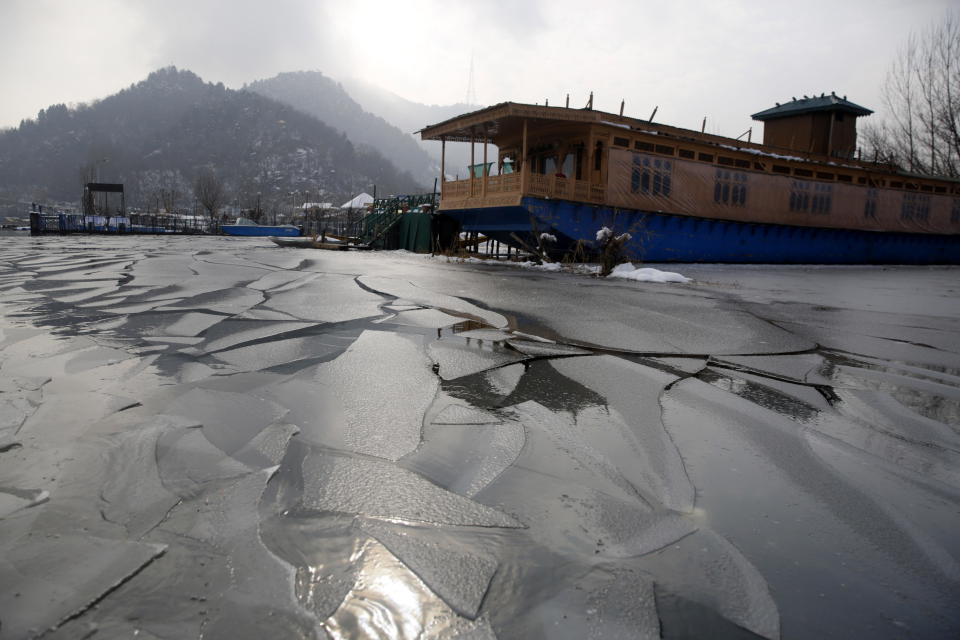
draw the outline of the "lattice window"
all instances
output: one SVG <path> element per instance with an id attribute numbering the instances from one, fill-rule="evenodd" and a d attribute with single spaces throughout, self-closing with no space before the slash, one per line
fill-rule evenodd
<path id="1" fill-rule="evenodd" d="M 748 179 L 746 173 L 721 169 L 717 169 L 715 176 L 714 199 L 716 203 L 738 206 L 745 206 L 747 197 L 747 185 Z"/>
<path id="2" fill-rule="evenodd" d="M 631 192 L 666 197 L 670 196 L 672 188 L 672 168 L 673 164 L 671 160 L 652 157 L 641 154 L 633 154 L 633 166 L 631 176 Z"/>

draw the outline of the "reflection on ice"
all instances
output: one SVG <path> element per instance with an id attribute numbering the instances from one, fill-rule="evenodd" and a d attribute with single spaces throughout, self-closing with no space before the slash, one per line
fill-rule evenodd
<path id="1" fill-rule="evenodd" d="M 375 538 L 382 544 L 409 569 L 415 573 L 436 595 L 440 597 L 457 613 L 472 619 L 476 617 L 498 563 L 494 556 L 470 544 L 458 543 L 454 537 L 435 538 L 421 528 L 402 527 L 381 521 L 367 520 L 362 522 L 361 529 Z"/>
<path id="2" fill-rule="evenodd" d="M 360 568 L 356 585 L 337 610 L 324 624 L 332 638 L 351 639 L 361 637 L 412 640 L 428 636 L 456 638 L 466 633 L 468 637 L 494 637 L 484 620 L 470 620 L 459 616 L 425 586 L 423 582 L 381 544 L 373 540 L 368 540 L 358 561 Z M 477 628 L 485 629 L 483 635 L 476 635 Z"/>

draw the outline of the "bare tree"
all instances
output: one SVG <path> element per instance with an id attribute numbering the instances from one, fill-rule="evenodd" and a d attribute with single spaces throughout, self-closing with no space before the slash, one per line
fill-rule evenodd
<path id="1" fill-rule="evenodd" d="M 868 157 L 891 161 L 913 172 L 960 177 L 960 11 L 950 10 L 943 18 L 921 33 L 911 35 L 889 70 L 883 89 L 887 120 L 865 128 L 864 139 Z"/>
<path id="2" fill-rule="evenodd" d="M 194 195 L 199 203 L 207 213 L 211 220 L 215 220 L 220 207 L 226 202 L 227 198 L 225 189 L 223 183 L 212 169 L 208 168 L 204 168 L 198 174 L 194 182 Z"/>

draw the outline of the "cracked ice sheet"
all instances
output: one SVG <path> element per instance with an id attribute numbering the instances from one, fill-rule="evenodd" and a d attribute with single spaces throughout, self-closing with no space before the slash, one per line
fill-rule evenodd
<path id="1" fill-rule="evenodd" d="M 495 638 L 485 619 L 469 620 L 458 615 L 445 603 L 430 591 L 426 585 L 382 544 L 373 539 L 365 544 L 359 560 L 360 572 L 356 583 L 339 608 L 323 625 L 333 639 L 365 637 L 389 638 L 397 640 L 412 640 L 428 637 L 444 637 L 449 638 L 466 637 Z"/>
<path id="2" fill-rule="evenodd" d="M 442 328 L 454 325 L 463 322 L 463 318 L 458 317 L 433 309 L 416 309 L 418 310 L 401 311 L 393 318 L 388 321 L 393 324 L 430 328 Z"/>
<path id="3" fill-rule="evenodd" d="M 501 342 L 517 337 L 512 334 L 497 329 L 481 328 L 456 333 L 457 336 L 463 338 L 481 340 L 495 342 Z"/>
<path id="4" fill-rule="evenodd" d="M 435 395 L 440 383 L 430 369 L 431 363 L 424 354 L 417 338 L 382 331 L 364 331 L 344 353 L 334 360 L 318 366 L 314 380 L 324 387 L 330 401 L 338 402 L 328 414 L 331 421 L 325 428 L 330 432 L 342 434 L 339 439 L 348 450 L 395 461 L 415 449 L 419 443 L 423 417 Z"/>
<path id="5" fill-rule="evenodd" d="M 473 345 L 451 340 L 436 340 L 430 343 L 428 350 L 431 359 L 439 365 L 439 376 L 445 380 L 451 380 L 521 361 L 527 358 L 498 344 L 492 344 L 488 347 L 481 348 Z"/>
<path id="6" fill-rule="evenodd" d="M 157 465 L 161 483 L 166 490 L 182 498 L 192 498 L 200 494 L 208 483 L 215 480 L 234 478 L 250 473 L 252 469 L 245 464 L 228 456 L 205 438 L 200 428 L 177 428 L 163 431 L 158 438 L 156 448 Z"/>
<path id="7" fill-rule="evenodd" d="M 358 514 L 373 518 L 451 525 L 516 528 L 524 525 L 501 512 L 440 488 L 416 473 L 400 468 L 389 462 L 371 458 L 317 451 L 311 453 L 303 463 L 303 488 L 302 507 L 308 510 Z"/>
<path id="8" fill-rule="evenodd" d="M 445 309 L 478 319 L 496 328 L 505 328 L 508 324 L 507 319 L 501 314 L 484 309 L 458 298 L 419 287 L 405 280 L 373 276 L 360 276 L 358 281 L 373 290 L 429 307 L 441 310 Z"/>
<path id="9" fill-rule="evenodd" d="M 575 358 L 551 361 L 550 365 L 563 375 L 606 397 L 611 418 L 593 424 L 591 444 L 610 458 L 630 482 L 645 495 L 669 508 L 684 512 L 690 512 L 694 506 L 695 490 L 687 475 L 682 458 L 663 425 L 661 417 L 660 395 L 666 385 L 677 380 L 675 376 L 613 356 L 605 355 L 586 358 Z"/>
<path id="10" fill-rule="evenodd" d="M 107 326 L 115 333 L 126 336 L 145 337 L 175 336 L 188 337 L 196 336 L 225 319 L 222 315 L 191 311 L 182 313 L 170 312 L 161 313 L 157 312 L 148 312 L 135 314 L 128 317 L 116 326 Z"/>
<path id="11" fill-rule="evenodd" d="M 718 615 L 761 637 L 773 640 L 780 638 L 780 617 L 777 606 L 763 577 L 735 546 L 709 529 L 702 529 L 662 550 L 639 559 L 636 565 L 652 576 L 657 585 L 659 594 L 661 589 L 681 595 L 686 599 L 701 604 Z M 713 637 L 718 628 L 697 628 L 695 637 Z"/>
<path id="12" fill-rule="evenodd" d="M 234 288 L 214 291 L 201 294 L 180 300 L 170 305 L 156 307 L 156 311 L 170 311 L 196 309 L 221 314 L 234 315 L 245 311 L 263 302 L 265 298 L 262 292 L 244 288 Z"/>
<path id="13" fill-rule="evenodd" d="M 209 544 L 223 555 L 229 568 L 229 584 L 210 605 L 215 615 L 204 631 L 212 637 L 235 638 L 262 638 L 277 632 L 277 623 L 270 617 L 281 614 L 300 631 L 292 637 L 307 637 L 317 622 L 312 615 L 299 604 L 294 588 L 294 568 L 266 549 L 260 537 L 260 517 L 257 508 L 267 481 L 277 471 L 275 466 L 245 476 L 227 487 L 208 494 L 192 508 L 177 509 L 163 525 L 163 529 Z"/>
<path id="14" fill-rule="evenodd" d="M 579 578 L 548 600 L 533 607 L 526 619 L 517 620 L 514 630 L 518 637 L 543 635 L 553 640 L 597 640 L 602 639 L 659 640 L 661 636 L 653 583 L 650 576 L 630 568 L 595 567 L 586 575 Z"/>
<path id="15" fill-rule="evenodd" d="M 362 289 L 351 276 L 325 274 L 310 280 L 295 288 L 272 294 L 260 307 L 285 313 L 304 321 L 333 323 L 383 315 L 379 305 L 384 301 L 383 297 Z"/>
<path id="16" fill-rule="evenodd" d="M 435 536 L 427 527 L 409 527 L 373 520 L 365 520 L 361 522 L 361 529 L 374 537 L 421 579 L 435 594 L 441 598 L 457 613 L 472 619 L 476 617 L 498 563 L 496 557 L 475 547 L 475 540 L 460 541 L 450 536 Z"/>
<path id="17" fill-rule="evenodd" d="M 887 498 L 867 492 L 836 471 L 807 444 L 810 437 L 823 437 L 790 418 L 691 378 L 677 385 L 664 395 L 664 422 L 682 455 L 698 492 L 698 516 L 709 523 L 711 529 L 737 546 L 767 579 L 773 592 L 792 594 L 778 602 L 786 634 L 794 627 L 813 637 L 834 637 L 841 624 L 843 636 L 902 637 L 902 629 L 891 622 L 899 619 L 919 636 L 951 636 L 960 630 L 954 615 L 957 588 L 944 584 L 940 565 L 933 561 L 927 547 L 931 540 L 918 537 L 877 503 Z M 876 459 L 849 448 L 845 465 L 875 465 Z M 900 478 L 897 482 L 903 492 L 914 495 L 913 481 Z M 886 624 L 877 627 L 876 611 L 884 611 Z M 883 585 L 898 584 L 896 593 Z"/>
<path id="18" fill-rule="evenodd" d="M 401 466 L 423 475 L 445 489 L 467 496 L 472 497 L 489 484 L 517 459 L 525 441 L 523 426 L 518 423 L 492 425 L 447 425 L 430 428 L 425 434 L 424 441 L 417 450 L 400 461 Z"/>
<path id="19" fill-rule="evenodd" d="M 2 627 L 5 638 L 33 638 L 63 623 L 66 619 L 83 611 L 104 595 L 163 553 L 165 545 L 71 535 L 52 539 L 40 537 L 4 549 L 0 567 L 0 609 L 3 613 Z"/>
<path id="20" fill-rule="evenodd" d="M 222 321 L 217 327 L 208 330 L 205 334 L 205 342 L 200 348 L 207 352 L 212 352 L 230 348 L 243 343 L 275 336 L 305 328 L 319 326 L 314 323 L 265 321 L 260 320 L 231 319 Z"/>
<path id="21" fill-rule="evenodd" d="M 590 355 L 591 352 L 580 348 L 561 344 L 515 339 L 508 342 L 510 346 L 525 355 L 533 357 L 544 356 L 550 357 L 555 356 L 579 356 Z"/>
<path id="22" fill-rule="evenodd" d="M 531 536 L 539 543 L 559 552 L 601 559 L 627 558 L 655 550 L 684 536 L 694 529 L 694 524 L 678 514 L 648 506 L 625 479 L 622 472 L 584 441 L 584 434 L 592 432 L 567 412 L 554 413 L 534 402 L 527 402 L 513 408 L 515 419 L 526 428 L 526 442 L 518 459 L 475 496 L 476 500 L 509 513 L 530 527 Z"/>
<path id="23" fill-rule="evenodd" d="M 214 445 L 229 455 L 241 448 L 269 425 L 283 416 L 287 411 L 274 403 L 242 393 L 227 392 L 210 389 L 195 388 L 178 397 L 169 406 L 166 412 L 179 415 L 202 424 L 203 435 Z"/>
<path id="24" fill-rule="evenodd" d="M 211 358 L 224 362 L 239 370 L 248 371 L 256 371 L 286 365 L 292 365 L 298 361 L 319 358 L 329 359 L 342 353 L 355 340 L 348 335 L 325 334 L 318 336 L 310 336 L 298 338 L 282 338 L 244 346 L 239 346 L 211 354 Z"/>

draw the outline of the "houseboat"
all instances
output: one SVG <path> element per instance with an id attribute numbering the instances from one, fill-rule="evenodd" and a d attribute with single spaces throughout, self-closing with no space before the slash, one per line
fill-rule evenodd
<path id="1" fill-rule="evenodd" d="M 763 144 L 734 139 L 596 110 L 505 102 L 429 126 L 420 131 L 423 140 L 438 140 L 442 143 L 440 212 L 456 219 L 465 232 L 476 232 L 518 247 L 538 247 L 554 256 L 598 251 L 602 228 L 631 236 L 624 247 L 630 259 L 658 262 L 960 264 L 960 180 L 907 173 L 891 165 L 857 159 L 856 119 L 872 112 L 832 93 L 788 101 L 751 116 L 764 124 Z M 470 143 L 472 161 L 466 178 L 446 180 L 446 142 Z"/>

